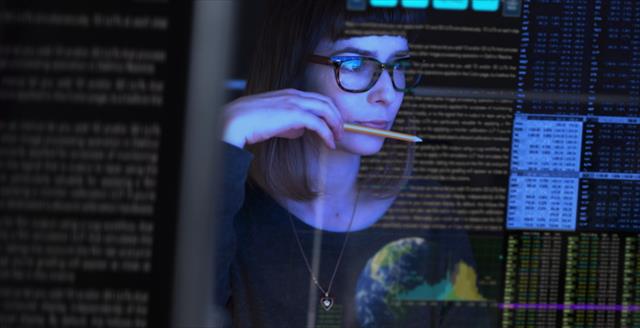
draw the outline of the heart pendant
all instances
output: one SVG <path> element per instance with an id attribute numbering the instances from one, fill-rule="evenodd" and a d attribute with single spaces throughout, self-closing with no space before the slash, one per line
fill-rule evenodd
<path id="1" fill-rule="evenodd" d="M 334 305 L 334 301 L 333 298 L 327 297 L 322 297 L 320 301 L 322 306 L 323 307 L 325 311 L 329 311 L 333 306 Z"/>

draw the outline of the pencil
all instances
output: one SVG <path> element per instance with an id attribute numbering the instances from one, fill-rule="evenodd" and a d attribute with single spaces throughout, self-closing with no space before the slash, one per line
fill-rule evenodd
<path id="1" fill-rule="evenodd" d="M 345 123 L 343 126 L 345 131 L 366 134 L 383 137 L 390 138 L 403 141 L 412 142 L 422 142 L 422 139 L 416 136 L 411 135 L 403 133 L 396 132 L 380 129 L 362 126 L 353 124 Z"/>

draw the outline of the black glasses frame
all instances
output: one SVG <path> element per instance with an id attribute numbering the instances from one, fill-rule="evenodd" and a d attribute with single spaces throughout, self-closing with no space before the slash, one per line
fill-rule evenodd
<path id="1" fill-rule="evenodd" d="M 397 62 L 409 60 L 407 57 L 397 59 L 388 63 L 383 63 L 375 58 L 364 56 L 355 56 L 351 55 L 341 56 L 336 56 L 328 57 L 314 54 L 309 57 L 309 61 L 313 63 L 332 66 L 334 67 L 334 72 L 336 81 L 339 87 L 344 91 L 352 93 L 360 93 L 369 91 L 377 82 L 380 76 L 384 70 L 387 70 L 391 78 L 392 84 L 395 90 L 401 92 L 409 92 L 418 85 L 421 79 L 421 75 L 417 74 L 416 81 L 410 86 L 403 88 L 399 88 L 396 84 L 393 74 L 394 67 Z M 343 86 L 340 81 L 340 68 L 342 63 L 355 58 L 361 59 L 362 58 L 376 62 L 378 64 L 378 68 L 374 73 L 368 86 L 362 89 L 350 89 Z"/>

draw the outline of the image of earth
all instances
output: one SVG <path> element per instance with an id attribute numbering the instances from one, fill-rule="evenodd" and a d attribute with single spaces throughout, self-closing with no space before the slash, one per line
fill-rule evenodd
<path id="1" fill-rule="evenodd" d="M 465 300 L 485 300 L 478 292 L 476 285 L 476 274 L 473 268 L 462 261 L 457 262 L 454 267 L 447 270 L 442 264 L 444 259 L 442 259 L 436 245 L 431 244 L 419 237 L 412 237 L 394 241 L 384 246 L 368 261 L 357 282 L 355 300 L 358 320 L 361 326 L 366 328 L 379 327 L 423 327 L 430 317 L 429 310 L 427 306 L 407 306 L 407 301 L 442 301 Z"/>

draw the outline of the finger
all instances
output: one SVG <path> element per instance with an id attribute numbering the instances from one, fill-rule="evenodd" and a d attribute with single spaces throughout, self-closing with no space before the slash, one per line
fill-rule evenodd
<path id="1" fill-rule="evenodd" d="M 277 107 L 286 101 L 297 104 L 299 108 L 310 111 L 316 115 L 324 118 L 334 132 L 336 139 L 340 139 L 344 134 L 344 121 L 341 113 L 335 105 L 332 99 L 319 93 L 303 91 L 291 88 L 266 92 L 254 96 L 260 98 L 273 102 L 272 106 Z M 328 113 L 325 109 L 329 109 Z"/>
<path id="2" fill-rule="evenodd" d="M 264 92 L 252 95 L 250 96 L 252 97 L 269 98 L 287 96 L 298 96 L 302 93 L 299 90 L 291 88 L 286 88 L 288 89 L 282 89 Z"/>
<path id="3" fill-rule="evenodd" d="M 335 149 L 336 147 L 333 134 L 330 129 L 326 122 L 318 117 L 312 114 L 301 112 L 299 121 L 298 122 L 302 125 L 298 127 L 304 127 L 315 132 L 317 134 L 323 139 L 329 148 Z"/>
<path id="4" fill-rule="evenodd" d="M 293 89 L 286 89 L 288 93 L 295 94 L 303 97 L 316 99 L 325 103 L 334 111 L 341 121 L 340 124 L 344 123 L 341 112 L 339 110 L 332 99 L 329 97 L 316 92 L 310 92 Z"/>
<path id="5" fill-rule="evenodd" d="M 313 98 L 326 103 L 330 107 L 335 111 L 337 115 L 341 118 L 341 114 L 331 98 L 316 92 L 312 92 L 304 91 L 292 88 L 288 88 L 272 91 L 270 91 L 254 95 L 252 96 L 259 97 L 270 98 L 284 96 L 299 96 L 309 98 Z"/>
<path id="6" fill-rule="evenodd" d="M 309 92 L 296 89 L 292 88 L 277 90 L 272 92 L 264 93 L 264 95 L 270 98 L 275 97 L 286 96 L 290 96 L 307 98 L 311 98 L 324 103 L 334 112 L 339 122 L 336 126 L 337 132 L 337 136 L 342 136 L 344 133 L 343 125 L 344 121 L 341 113 L 331 98 L 315 92 Z"/>
<path id="7" fill-rule="evenodd" d="M 298 96 L 293 98 L 288 98 L 288 101 L 290 101 L 297 105 L 300 109 L 311 113 L 325 120 L 333 132 L 337 140 L 342 136 L 343 130 L 343 125 L 341 117 L 338 113 L 325 102 L 314 98 Z"/>

